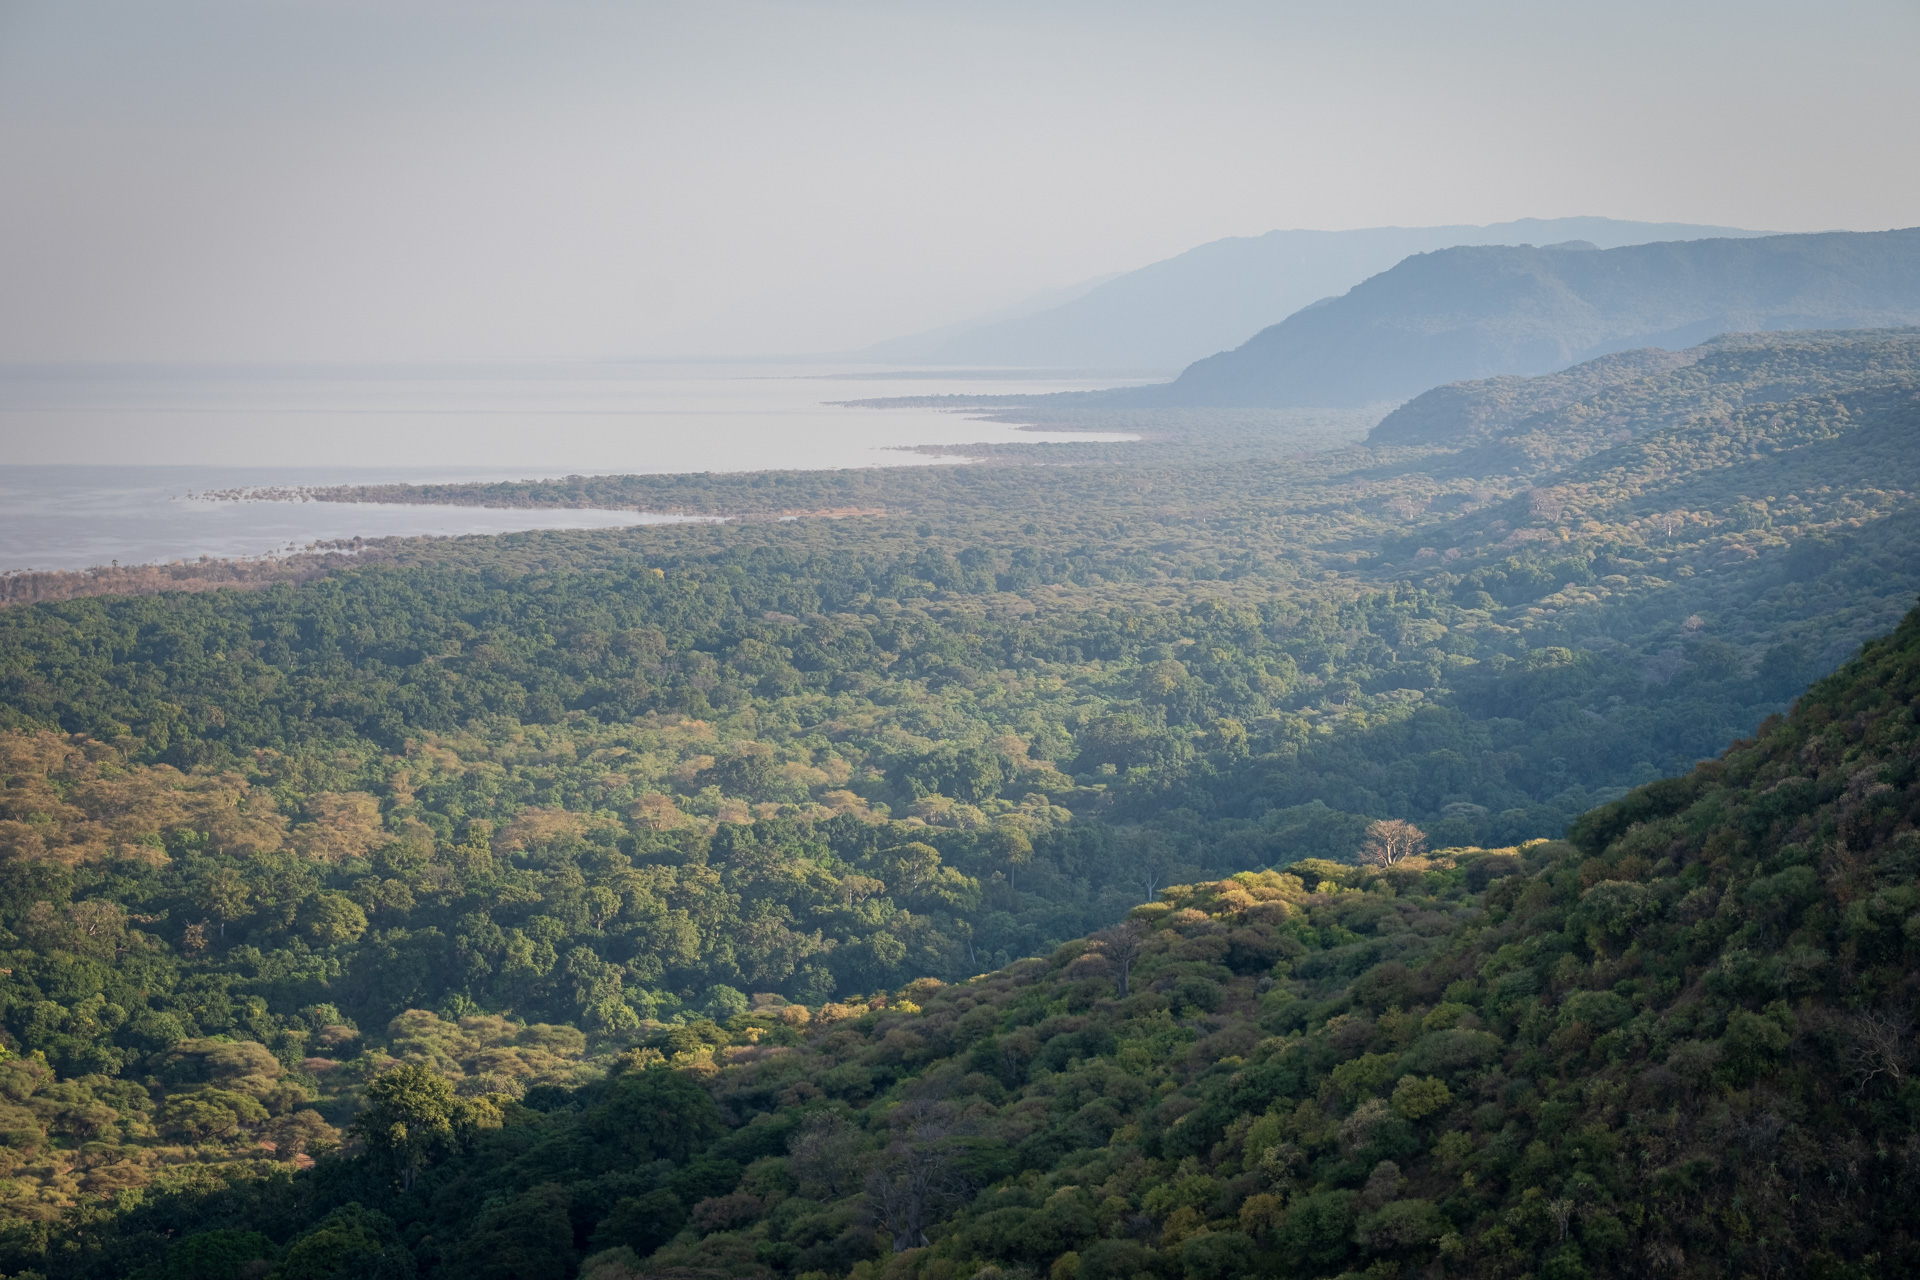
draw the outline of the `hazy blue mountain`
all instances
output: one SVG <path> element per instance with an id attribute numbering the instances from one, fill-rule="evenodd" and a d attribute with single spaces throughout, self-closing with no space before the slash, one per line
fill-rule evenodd
<path id="1" fill-rule="evenodd" d="M 1441 384 L 1500 375 L 1544 373 L 1608 353 L 1642 347 L 1682 348 L 1724 332 L 1890 327 L 1920 323 L 1920 228 L 1874 233 L 1833 233 L 1655 243 L 1601 250 L 1587 244 L 1459 247 L 1415 255 L 1333 299 L 1308 306 L 1234 349 L 1194 363 L 1171 384 L 1114 394 L 1131 402 L 1189 406 L 1349 406 L 1404 399 Z"/>
<path id="2" fill-rule="evenodd" d="M 1016 308 L 878 344 L 860 353 L 871 360 L 896 363 L 1171 369 L 1231 347 L 1316 300 L 1342 292 L 1408 256 L 1457 245 L 1549 243 L 1580 239 L 1605 248 L 1649 242 L 1768 234 L 1732 228 L 1574 217 L 1522 220 L 1485 226 L 1387 227 L 1345 231 L 1277 230 L 1261 236 L 1222 239 L 1117 277 L 1076 286 L 1042 306 L 1043 294 Z"/>
<path id="3" fill-rule="evenodd" d="M 1126 272 L 1112 272 L 1068 285 L 1040 290 L 1009 305 L 869 348 L 859 354 L 888 363 L 895 362 L 892 356 L 877 353 L 897 351 L 902 363 L 921 363 L 929 358 L 915 353 L 938 350 L 944 344 L 979 330 L 1015 322 L 1069 305 L 1102 286 L 1123 277 Z"/>

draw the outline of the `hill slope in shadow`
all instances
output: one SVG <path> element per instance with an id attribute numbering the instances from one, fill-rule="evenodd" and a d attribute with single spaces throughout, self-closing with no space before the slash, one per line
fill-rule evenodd
<path id="1" fill-rule="evenodd" d="M 1109 395 L 1136 403 L 1199 406 L 1348 406 L 1403 399 L 1440 384 L 1499 375 L 1541 374 L 1607 353 L 1645 347 L 1682 347 L 1733 331 L 1886 327 L 1920 323 L 1920 228 L 1876 233 L 1838 233 L 1649 244 L 1597 251 L 1591 245 L 1458 247 L 1414 256 L 1334 299 L 1305 308 L 1239 347 L 1197 362 L 1171 384 Z"/>

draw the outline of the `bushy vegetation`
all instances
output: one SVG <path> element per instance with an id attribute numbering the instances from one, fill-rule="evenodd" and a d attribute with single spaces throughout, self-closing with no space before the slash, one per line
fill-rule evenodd
<path id="1" fill-rule="evenodd" d="M 1554 1163 L 1545 1220 L 1520 1200 L 1551 1098 L 1585 1127 L 1706 1105 L 1733 1076 L 1686 1076 L 1660 1039 L 1607 1039 L 1624 1026 L 1679 1027 L 1710 932 L 1653 932 L 1659 955 L 1611 969 L 1629 943 L 1592 930 L 1581 880 L 1619 835 L 1579 815 L 1726 747 L 1897 617 L 1920 588 L 1914 509 L 1919 335 L 1907 332 L 1728 339 L 1685 354 L 1620 356 L 1549 378 L 1444 388 L 1389 417 L 1368 446 L 1312 453 L 1249 417 L 1181 418 L 1130 461 L 734 477 L 614 477 L 424 495 L 844 517 L 387 545 L 377 562 L 260 590 L 77 599 L 0 611 L 0 1219 L 12 1224 L 1 1268 L 73 1275 L 222 1267 L 472 1270 L 524 1227 L 568 1270 L 594 1252 L 608 1280 L 646 1266 L 839 1277 L 906 1242 L 928 1266 L 1213 1272 L 1295 1254 L 1282 1221 L 1345 1223 L 1302 1275 L 1438 1259 L 1488 1272 L 1667 1265 L 1708 1238 L 1647 1236 L 1631 1179 L 1593 1191 Z M 700 1082 L 718 1117 L 699 1147 L 625 1161 L 638 1121 L 605 1118 L 637 1080 Z M 1659 895 L 1742 883 L 1748 864 L 1674 850 L 1606 890 L 1663 930 L 1706 926 Z M 1093 1189 L 1094 1235 L 1002 1250 L 984 1214 L 1036 1210 L 1067 1185 Z M 1740 1005 L 1804 1046 L 1798 998 L 1841 1001 L 1862 963 L 1830 937 L 1824 983 Z M 1356 870 L 1369 823 L 1413 822 L 1447 855 Z M 1737 1177 L 1687 1210 L 1778 1243 Z M 1368 1102 L 1426 1145 L 1381 1154 L 1338 1133 Z M 1686 1085 L 1604 1104 L 1581 1089 L 1651 1062 Z M 1485 1055 L 1383 1077 L 1441 1031 Z M 1820 1235 L 1789 1214 L 1798 1264 L 1881 1248 Z M 816 1185 L 793 1159 L 800 1130 L 857 1180 Z M 1258 1099 L 1220 1092 L 1237 1071 L 1271 1068 L 1298 1082 Z M 1590 988 L 1613 1004 L 1556 1041 L 1563 1002 Z M 1359 1224 L 1418 1200 L 1401 1245 Z M 901 1177 L 925 1191 L 914 1225 L 884 1207 Z M 1630 1245 L 1588 1249 L 1582 1223 L 1610 1215 Z M 1634 793 L 1703 800 L 1710 771 Z M 1732 1004 L 1684 1033 L 1723 1042 Z M 1712 804 L 1667 830 L 1706 840 Z M 1520 1156 L 1478 1157 L 1513 1122 Z M 160 1246 L 203 1227 L 205 1259 Z M 1390 999 L 1353 994 L 1398 963 Z M 1739 944 L 1778 960 L 1789 933 Z M 1259 1172 L 1284 1142 L 1285 1177 Z"/>
<path id="2" fill-rule="evenodd" d="M 1585 815 L 1566 842 L 1410 857 L 1373 869 L 1316 860 L 1169 891 L 1113 928 L 967 983 L 920 980 L 884 999 L 812 1012 L 769 999 L 728 1019 L 664 1030 L 591 1085 L 535 1090 L 462 1126 L 457 1098 L 419 1067 L 385 1074 L 362 1131 L 438 1132 L 405 1167 L 377 1140 L 359 1158 L 325 1157 L 311 1173 L 174 1192 L 78 1230 L 69 1257 L 121 1274 L 226 1247 L 302 1276 L 315 1255 L 366 1268 L 400 1256 L 437 1274 L 513 1277 L 844 1276 L 1372 1274 L 1579 1275 L 1903 1274 L 1916 1263 L 1907 1206 L 1919 1143 L 1911 998 L 1920 945 L 1909 926 L 1920 897 L 1920 614 L 1725 757 Z"/>

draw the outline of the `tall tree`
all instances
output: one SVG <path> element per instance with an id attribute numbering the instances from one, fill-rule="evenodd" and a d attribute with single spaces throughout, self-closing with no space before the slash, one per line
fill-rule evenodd
<path id="1" fill-rule="evenodd" d="M 1365 840 L 1360 851 L 1361 860 L 1368 865 L 1387 866 L 1407 858 L 1418 856 L 1426 850 L 1426 834 L 1411 823 L 1399 818 L 1373 821 L 1366 829 Z"/>
<path id="2" fill-rule="evenodd" d="M 408 1064 L 378 1075 L 366 1086 L 367 1107 L 355 1121 L 351 1131 L 364 1141 L 370 1155 L 388 1166 L 407 1191 L 413 1188 L 419 1172 L 435 1159 L 466 1142 L 479 1129 L 500 1127 L 502 1116 L 498 1104 L 491 1099 L 456 1098 L 448 1081 L 425 1065 Z"/>

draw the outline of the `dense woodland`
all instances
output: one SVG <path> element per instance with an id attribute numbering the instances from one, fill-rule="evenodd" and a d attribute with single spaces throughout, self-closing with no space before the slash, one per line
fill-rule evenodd
<path id="1" fill-rule="evenodd" d="M 1894 1116 L 1912 1040 L 1856 1090 L 1825 1069 L 1897 1021 L 1903 953 L 1858 942 L 1881 901 L 1903 920 L 1906 778 L 1893 764 L 1912 714 L 1872 690 L 1911 676 L 1915 626 L 1833 681 L 1786 726 L 1690 774 L 1902 616 L 1920 590 L 1920 331 L 1725 338 L 1685 353 L 1631 353 L 1551 376 L 1440 388 L 1394 412 L 1361 443 L 1340 415 L 1160 414 L 1140 445 L 1033 446 L 1034 460 L 865 472 L 613 478 L 331 496 L 610 505 L 758 517 L 712 525 L 392 544 L 259 589 L 93 597 L 0 610 L 0 1219 L 0 1271 L 61 1275 L 382 1274 L 809 1276 L 1037 1274 L 1391 1273 L 1436 1262 L 1468 1274 L 1762 1274 L 1898 1256 L 1896 1145 L 1810 1149 Z M 1411 819 L 1444 854 L 1376 871 L 1353 865 L 1371 821 Z M 1726 1154 L 1756 1124 L 1794 1160 L 1790 1194 Z M 1080 402 L 956 405 L 1055 424 L 1094 421 Z M 1797 977 L 1716 978 L 1739 948 L 1760 969 L 1799 954 Z M 1761 874 L 1805 883 L 1785 907 L 1747 891 Z M 1794 742 L 1806 783 L 1758 783 Z"/>
<path id="2" fill-rule="evenodd" d="M 826 1277 L 1372 1275 L 1899 1275 L 1920 1263 L 1908 1209 L 1920 1169 L 1912 1005 L 1920 899 L 1920 612 L 1721 759 L 1584 815 L 1565 842 L 1407 857 L 1375 869 L 1316 859 L 1168 891 L 1094 936 L 959 984 L 921 978 L 888 997 L 812 1010 L 767 998 L 728 1018 L 661 1029 L 590 1082 L 465 1098 L 448 1084 L 431 1047 L 460 1034 L 419 1014 L 426 1052 L 368 1084 L 357 1154 L 324 1153 L 309 1173 L 225 1177 L 121 1199 L 121 1211 L 13 1233 L 15 1254 L 70 1274 L 237 1275 L 265 1263 L 279 1276 L 438 1274 L 501 1277 Z M 242 1084 L 216 1055 L 193 1049 L 216 1082 Z"/>

